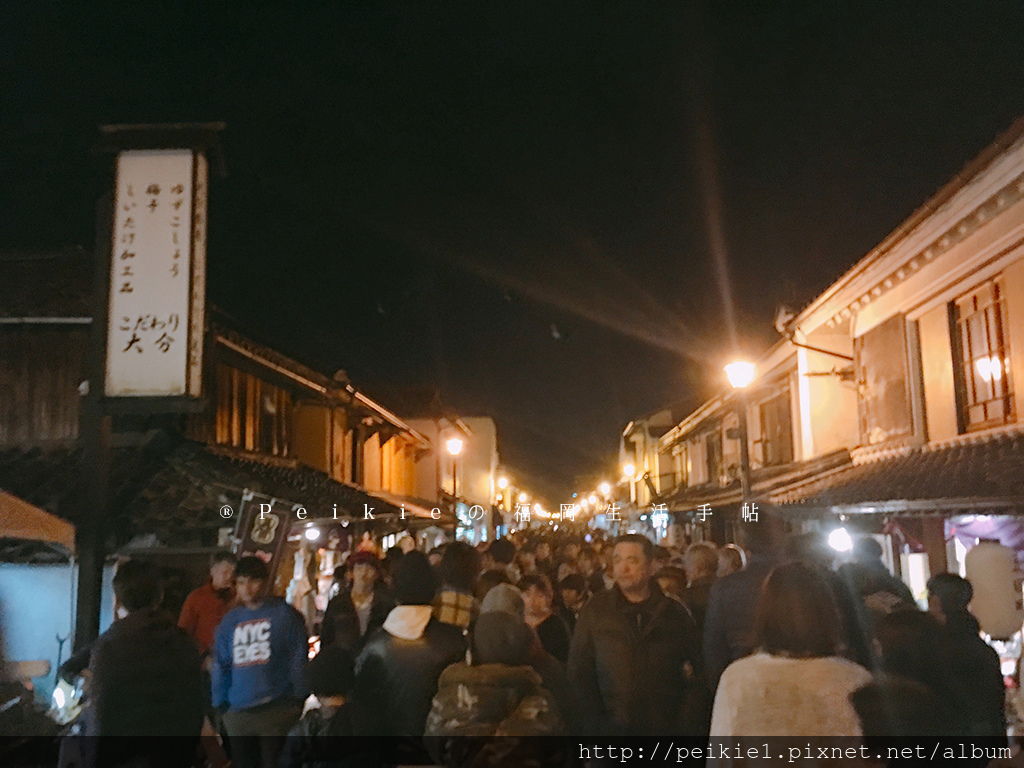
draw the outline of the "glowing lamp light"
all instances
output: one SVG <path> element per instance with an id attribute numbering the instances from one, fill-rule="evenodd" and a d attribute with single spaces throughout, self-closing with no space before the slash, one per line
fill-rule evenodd
<path id="1" fill-rule="evenodd" d="M 985 382 L 989 382 L 993 380 L 1000 380 L 1002 375 L 1002 363 L 998 357 L 993 356 L 988 358 L 981 358 L 975 361 L 975 366 L 979 375 Z"/>
<path id="2" fill-rule="evenodd" d="M 588 498 L 589 503 L 592 505 L 596 505 L 597 503 L 597 499 L 595 495 L 591 494 Z"/>
<path id="3" fill-rule="evenodd" d="M 622 470 L 625 477 L 630 478 L 634 476 L 635 472 L 635 465 L 627 463 L 623 466 Z"/>
<path id="4" fill-rule="evenodd" d="M 446 440 L 446 448 L 450 455 L 455 456 L 459 455 L 462 451 L 464 443 L 462 439 L 455 437 Z"/>
<path id="5" fill-rule="evenodd" d="M 586 508 L 590 503 L 588 498 L 583 498 L 580 503 L 580 505 L 584 508 Z"/>
<path id="6" fill-rule="evenodd" d="M 830 534 L 828 540 L 829 546 L 839 552 L 847 552 L 852 550 L 853 546 L 853 542 L 849 533 L 845 527 L 840 527 L 833 530 Z"/>
<path id="7" fill-rule="evenodd" d="M 731 386 L 735 389 L 743 389 L 750 385 L 754 379 L 756 371 L 754 364 L 746 361 L 735 361 L 725 366 L 725 371 Z"/>
<path id="8" fill-rule="evenodd" d="M 320 530 L 314 527 L 309 527 L 305 532 L 305 538 L 310 541 L 316 541 L 320 536 Z"/>
<path id="9" fill-rule="evenodd" d="M 528 495 L 524 492 L 519 494 L 518 499 L 519 503 L 526 503 L 528 499 Z"/>
<path id="10" fill-rule="evenodd" d="M 610 493 L 611 489 L 610 484 L 606 482 L 602 482 L 599 486 L 598 490 L 602 493 L 601 494 L 606 496 Z"/>
<path id="11" fill-rule="evenodd" d="M 497 484 L 499 489 L 503 490 L 508 487 L 508 479 L 504 477 L 498 478 Z"/>

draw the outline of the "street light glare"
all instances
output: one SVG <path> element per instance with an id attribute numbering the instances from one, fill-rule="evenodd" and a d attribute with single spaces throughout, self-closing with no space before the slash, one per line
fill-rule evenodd
<path id="1" fill-rule="evenodd" d="M 498 478 L 498 488 L 504 490 L 508 485 L 508 479 L 504 477 Z"/>
<path id="2" fill-rule="evenodd" d="M 754 364 L 746 361 L 735 361 L 725 366 L 725 371 L 731 385 L 734 389 L 743 389 L 750 385 L 755 376 L 756 370 Z"/>
<path id="3" fill-rule="evenodd" d="M 518 499 L 519 503 L 524 503 L 526 502 L 528 498 L 527 494 L 524 492 L 519 494 Z"/>
<path id="4" fill-rule="evenodd" d="M 320 532 L 317 528 L 311 527 L 305 531 L 305 537 L 307 540 L 314 541 L 320 538 Z"/>
<path id="5" fill-rule="evenodd" d="M 853 542 L 851 536 L 845 527 L 840 527 L 833 530 L 830 534 L 828 540 L 829 545 L 838 552 L 847 552 L 853 549 Z"/>
<path id="6" fill-rule="evenodd" d="M 597 501 L 597 499 L 595 495 L 591 494 L 588 498 L 589 503 L 592 505 L 596 505 Z"/>
<path id="7" fill-rule="evenodd" d="M 454 437 L 447 440 L 446 447 L 450 455 L 455 456 L 459 455 L 463 448 L 463 440 L 456 437 Z"/>
<path id="8" fill-rule="evenodd" d="M 634 476 L 635 472 L 635 468 L 633 464 L 626 463 L 623 467 L 623 475 L 630 478 Z"/>
<path id="9" fill-rule="evenodd" d="M 599 490 L 601 494 L 607 496 L 611 491 L 611 485 L 607 482 L 602 482 L 599 486 Z"/>

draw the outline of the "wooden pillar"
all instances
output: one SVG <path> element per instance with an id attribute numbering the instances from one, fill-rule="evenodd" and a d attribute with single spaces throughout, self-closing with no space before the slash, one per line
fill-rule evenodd
<path id="1" fill-rule="evenodd" d="M 923 537 L 922 541 L 924 545 L 928 558 L 930 576 L 948 571 L 947 554 L 944 532 L 944 517 L 928 517 L 922 519 L 921 525 Z"/>
<path id="2" fill-rule="evenodd" d="M 111 417 L 105 413 L 103 404 L 105 373 L 110 237 L 113 213 L 112 195 L 106 194 L 98 201 L 96 211 L 96 250 L 90 347 L 86 372 L 89 390 L 81 405 L 79 436 L 82 452 L 80 509 L 76 534 L 76 554 L 78 562 L 74 651 L 80 651 L 99 635 L 103 571 L 106 557 L 105 542 L 105 520 L 107 508 L 111 434 Z"/>

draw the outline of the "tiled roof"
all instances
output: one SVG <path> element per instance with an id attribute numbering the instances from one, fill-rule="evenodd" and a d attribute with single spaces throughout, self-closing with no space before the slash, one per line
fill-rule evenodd
<path id="1" fill-rule="evenodd" d="M 772 495 L 772 502 L 813 507 L 835 507 L 851 511 L 914 512 L 999 509 L 1005 513 L 1024 513 L 1024 430 L 1013 428 L 995 432 L 963 436 L 947 441 L 880 454 L 880 459 L 867 455 L 854 455 L 854 465 L 831 472 L 798 486 L 792 485 Z"/>
<path id="2" fill-rule="evenodd" d="M 848 450 L 838 450 L 803 463 L 768 467 L 755 470 L 752 477 L 752 495 L 758 500 L 777 497 L 779 489 L 792 487 L 806 482 L 810 479 L 849 465 L 851 460 Z M 708 504 L 714 507 L 742 503 L 741 485 L 738 477 L 725 486 L 712 484 L 678 488 L 657 501 L 668 504 L 669 511 L 694 511 L 702 504 Z"/>
<path id="3" fill-rule="evenodd" d="M 306 506 L 310 519 L 332 516 L 335 503 L 339 517 L 363 518 L 363 503 L 372 506 L 375 520 L 399 515 L 400 509 L 357 488 L 334 480 L 325 474 L 292 460 L 246 454 L 183 440 L 161 453 L 116 448 L 111 461 L 109 545 L 116 550 L 137 536 L 154 535 L 161 544 L 174 547 L 215 546 L 219 529 L 234 523 L 220 517 L 219 509 L 227 503 L 237 511 L 243 489 Z M 37 449 L 0 450 L 0 487 L 27 501 L 73 522 L 81 516 L 75 504 L 81 495 L 79 483 L 81 451 L 69 449 Z"/>
<path id="4" fill-rule="evenodd" d="M 90 305 L 94 267 L 92 254 L 79 247 L 68 247 L 45 252 L 0 251 L 0 317 L 64 318 L 77 317 L 91 317 L 92 309 Z"/>

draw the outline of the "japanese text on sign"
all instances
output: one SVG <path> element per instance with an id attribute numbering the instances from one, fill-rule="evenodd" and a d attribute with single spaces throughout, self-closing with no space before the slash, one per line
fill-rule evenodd
<path id="1" fill-rule="evenodd" d="M 194 223 L 195 157 L 190 149 L 125 151 L 118 156 L 111 258 L 106 387 L 106 396 L 164 396 L 199 394 L 195 384 L 197 371 L 196 345 L 201 343 L 201 334 L 192 332 L 201 313 L 193 304 L 197 296 L 193 282 L 205 279 L 201 266 L 193 276 L 195 261 L 193 251 L 194 231 L 205 231 L 205 210 L 200 225 Z M 203 192 L 200 203 L 205 209 L 205 178 L 201 179 Z"/>

